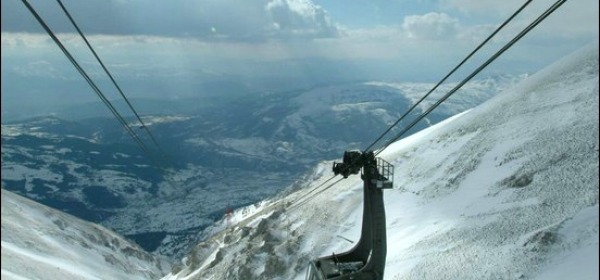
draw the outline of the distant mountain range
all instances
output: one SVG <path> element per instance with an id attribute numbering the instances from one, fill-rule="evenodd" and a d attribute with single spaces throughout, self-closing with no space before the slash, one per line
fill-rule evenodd
<path id="1" fill-rule="evenodd" d="M 141 100 L 139 111 L 156 112 L 142 118 L 168 156 L 166 160 L 156 156 L 168 169 L 167 173 L 157 169 L 135 144 L 116 120 L 103 114 L 98 104 L 71 108 L 59 114 L 2 124 L 2 187 L 86 220 L 99 223 L 133 239 L 147 250 L 175 258 L 182 256 L 191 246 L 199 241 L 203 229 L 222 217 L 226 210 L 255 203 L 293 186 L 300 177 L 310 171 L 318 162 L 339 158 L 347 149 L 364 149 L 433 85 L 424 83 L 387 83 L 374 82 L 320 87 L 304 90 L 223 97 L 209 100 L 163 101 Z M 470 82 L 411 131 L 415 132 L 488 100 L 498 92 L 522 80 L 526 76 L 499 76 Z M 151 143 L 136 120 L 129 118 L 131 124 L 150 148 Z M 444 86 L 423 104 L 433 104 L 436 97 L 453 88 L 452 84 Z M 419 114 L 427 108 L 420 105 L 411 117 Z"/>

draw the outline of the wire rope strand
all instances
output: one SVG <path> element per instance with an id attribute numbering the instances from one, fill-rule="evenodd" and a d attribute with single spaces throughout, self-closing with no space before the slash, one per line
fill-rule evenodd
<path id="1" fill-rule="evenodd" d="M 489 41 L 503 28 L 514 18 L 528 5 L 534 0 L 528 0 L 506 20 L 468 55 L 458 64 L 429 91 L 414 104 L 394 123 L 385 131 L 371 144 L 363 151 L 365 152 L 369 150 L 397 125 L 412 111 L 434 91 L 462 66 L 468 60 L 476 53 Z"/>
<path id="2" fill-rule="evenodd" d="M 23 3 L 45 30 L 73 65 L 103 102 L 109 109 L 130 135 L 142 150 L 149 158 L 152 162 L 161 169 L 163 169 L 161 165 L 153 157 L 146 146 L 132 129 L 101 91 L 85 71 L 60 41 L 58 38 L 50 28 L 30 4 L 26 0 L 22 0 Z"/>
<path id="3" fill-rule="evenodd" d="M 453 94 L 472 78 L 486 67 L 515 43 L 519 40 L 542 21 L 568 0 L 558 0 L 534 21 L 523 30 L 508 43 L 474 71 L 466 78 L 461 83 L 456 86 L 433 105 L 425 112 L 420 115 L 420 116 L 383 147 L 374 153 L 377 156 L 384 150 L 392 143 L 396 141 L 405 133 L 409 130 L 419 121 Z M 342 180 L 342 178 L 323 189 L 315 193 L 300 203 L 292 206 L 290 208 L 295 208 L 305 204 L 306 203 L 317 195 L 330 188 Z M 303 197 L 306 197 L 313 191 L 325 184 L 321 184 Z M 524 8 L 523 6 L 516 12 L 520 12 Z M 513 13 L 512 19 L 515 15 Z M 333 177 L 329 179 L 330 181 Z"/>
<path id="4" fill-rule="evenodd" d="M 121 88 L 116 81 L 88 40 L 64 5 L 61 0 L 56 0 L 61 8 L 75 28 L 84 41 L 111 81 L 136 117 L 140 123 L 142 128 L 144 129 L 149 136 L 151 140 L 165 161 L 169 162 L 163 150 L 158 143 L 153 135 L 143 121 L 129 100 L 125 95 Z"/>
<path id="5" fill-rule="evenodd" d="M 341 178 L 339 179 L 328 186 L 309 196 L 307 194 L 296 201 L 294 205 L 290 206 L 287 210 L 292 210 L 301 206 L 307 203 L 319 194 L 329 189 L 344 179 L 345 178 Z M 329 179 L 325 182 L 314 188 L 311 192 L 316 190 L 322 186 L 327 182 L 336 177 L 338 175 L 335 175 Z M 298 203 L 296 203 L 302 199 L 303 198 L 307 198 L 302 201 Z"/>
<path id="6" fill-rule="evenodd" d="M 491 57 L 470 74 L 469 76 L 464 79 L 456 86 L 442 97 L 437 102 L 424 112 L 405 128 L 400 132 L 396 136 L 386 143 L 386 145 L 376 152 L 376 156 L 384 150 L 392 143 L 400 139 L 403 135 L 444 101 L 452 95 L 466 83 L 512 46 L 547 17 L 568 0 L 558 0 L 542 14 L 531 23 L 510 41 L 506 44 Z"/>

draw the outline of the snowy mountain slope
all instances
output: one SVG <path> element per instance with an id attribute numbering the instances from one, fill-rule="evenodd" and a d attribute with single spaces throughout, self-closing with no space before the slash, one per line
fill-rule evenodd
<path id="1" fill-rule="evenodd" d="M 599 104 L 598 47 L 596 42 L 550 66 L 478 107 L 393 144 L 380 155 L 395 165 L 394 189 L 385 191 L 388 248 L 385 279 L 598 279 L 598 218 L 599 163 L 598 108 Z M 241 209 L 214 227 L 214 236 L 196 246 L 192 252 L 163 279 L 303 279 L 309 259 L 350 249 L 360 234 L 362 206 L 362 183 L 356 175 L 334 185 L 323 183 L 332 176 L 329 162 L 318 167 L 306 187 L 279 199 L 266 201 L 256 207 Z"/>
<path id="2" fill-rule="evenodd" d="M 1 270 L 2 279 L 157 279 L 166 267 L 166 262 L 144 251 L 136 245 L 103 227 L 81 220 L 2 189 L 1 202 L 2 211 Z"/>

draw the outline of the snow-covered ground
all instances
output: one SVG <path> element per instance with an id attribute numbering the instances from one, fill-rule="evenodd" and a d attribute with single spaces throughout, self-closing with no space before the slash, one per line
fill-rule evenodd
<path id="1" fill-rule="evenodd" d="M 1 220 L 2 227 L 1 244 L 1 279 L 13 279 L 17 280 L 34 279 L 156 279 L 163 274 L 168 265 L 165 260 L 161 260 L 146 252 L 136 245 L 107 229 L 63 213 L 2 189 L 1 194 L 2 215 Z"/>
<path id="2" fill-rule="evenodd" d="M 594 43 L 544 69 L 478 107 L 391 145 L 380 156 L 395 165 L 394 189 L 384 191 L 387 220 L 387 261 L 384 279 L 598 279 L 599 244 L 598 229 L 599 152 L 598 121 L 598 44 Z M 362 208 L 362 183 L 357 175 L 332 185 L 330 163 L 323 163 L 315 172 L 305 187 L 279 199 L 236 211 L 228 221 L 229 227 L 199 245 L 162 279 L 303 279 L 310 259 L 347 250 L 359 239 Z"/>

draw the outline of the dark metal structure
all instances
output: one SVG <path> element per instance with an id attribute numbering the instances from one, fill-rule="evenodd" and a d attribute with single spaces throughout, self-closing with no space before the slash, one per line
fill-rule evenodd
<path id="1" fill-rule="evenodd" d="M 336 280 L 378 280 L 383 279 L 387 252 L 385 211 L 383 197 L 383 189 L 389 189 L 393 187 L 393 166 L 380 158 L 376 158 L 372 152 L 346 151 L 342 163 L 334 163 L 333 170 L 335 174 L 339 174 L 346 178 L 352 174 L 357 174 L 362 168 L 361 177 L 364 182 L 364 200 L 361 236 L 359 242 L 349 251 L 319 258 L 310 262 L 306 280 L 323 280 L 327 279 Z"/>

